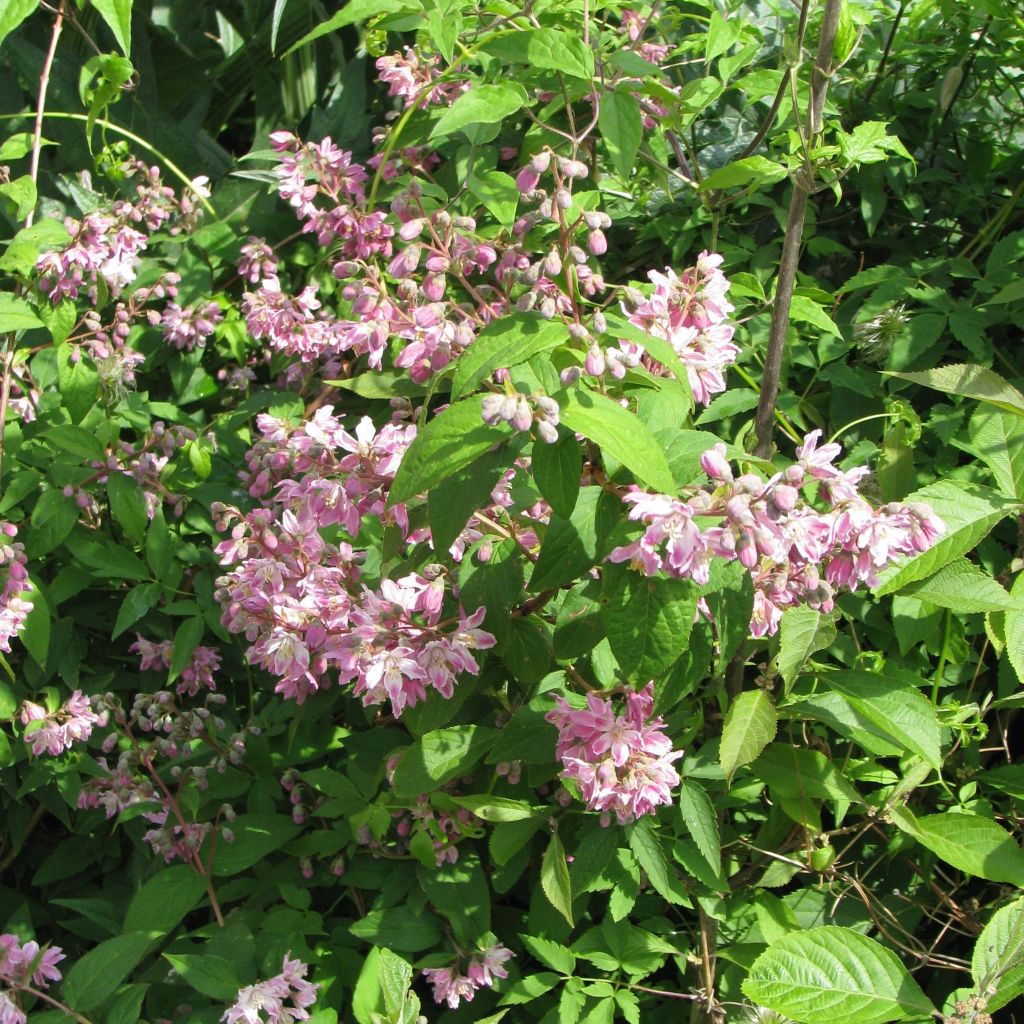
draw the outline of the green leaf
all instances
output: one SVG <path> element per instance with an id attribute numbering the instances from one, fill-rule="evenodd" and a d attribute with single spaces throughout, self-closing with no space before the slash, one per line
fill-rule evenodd
<path id="1" fill-rule="evenodd" d="M 543 812 L 534 808 L 525 801 L 486 794 L 461 797 L 453 797 L 454 802 L 470 811 L 479 818 L 491 822 L 504 822 L 519 821 L 540 816 Z"/>
<path id="2" fill-rule="evenodd" d="M 782 616 L 780 628 L 780 646 L 777 658 L 777 667 L 786 687 L 791 686 L 809 657 L 817 651 L 830 647 L 837 637 L 836 629 L 833 621 L 819 612 L 806 606 L 797 606 L 786 610 Z"/>
<path id="3" fill-rule="evenodd" d="M 499 368 L 512 368 L 526 362 L 535 355 L 554 348 L 568 339 L 567 327 L 560 319 L 547 320 L 535 313 L 518 313 L 495 320 L 483 329 L 457 362 L 452 382 L 452 401 L 462 398 Z M 477 414 L 479 419 L 480 404 L 477 400 Z"/>
<path id="4" fill-rule="evenodd" d="M 714 171 L 703 180 L 702 189 L 723 189 L 756 184 L 770 184 L 781 180 L 788 175 L 787 167 L 761 156 L 752 156 L 734 161 Z"/>
<path id="5" fill-rule="evenodd" d="M 6 0 L 0 7 L 0 43 L 23 21 L 36 10 L 39 4 L 39 0 Z"/>
<path id="6" fill-rule="evenodd" d="M 854 670 L 827 672 L 819 677 L 823 684 L 842 694 L 860 715 L 882 735 L 891 739 L 898 748 L 915 752 L 928 764 L 937 770 L 941 768 L 941 731 L 934 706 L 913 684 L 910 678 L 901 678 L 902 674 L 882 675 Z"/>
<path id="7" fill-rule="evenodd" d="M 609 91 L 604 93 L 601 99 L 598 124 L 601 134 L 610 154 L 613 166 L 622 179 L 628 180 L 632 173 L 643 134 L 642 115 L 635 96 L 629 91 Z"/>
<path id="8" fill-rule="evenodd" d="M 145 883 L 130 901 L 123 926 L 126 931 L 140 931 L 146 929 L 166 934 L 171 932 L 197 904 L 206 890 L 206 881 L 189 866 L 175 865 L 163 869 Z"/>
<path id="9" fill-rule="evenodd" d="M 912 157 L 898 138 L 887 133 L 888 123 L 876 121 L 868 121 L 857 125 L 850 134 L 840 130 L 836 134 L 842 159 L 855 166 L 883 161 L 890 154 L 895 154 L 912 161 Z"/>
<path id="10" fill-rule="evenodd" d="M 917 817 L 906 807 L 891 808 L 890 815 L 894 824 L 944 861 L 967 874 L 997 882 L 1006 882 L 1024 888 L 1024 851 L 1011 835 L 991 819 L 977 815 L 960 813 L 943 813 Z"/>
<path id="11" fill-rule="evenodd" d="M 195 649 L 202 639 L 205 629 L 205 620 L 200 616 L 184 619 L 175 634 L 171 662 L 168 677 L 168 685 L 176 680 L 189 662 Z"/>
<path id="12" fill-rule="evenodd" d="M 20 221 L 26 219 L 36 206 L 37 198 L 37 191 L 35 182 L 28 174 L 7 182 L 0 184 L 0 196 L 6 197 L 9 201 L 8 209 L 13 213 L 13 220 Z"/>
<path id="13" fill-rule="evenodd" d="M 697 587 L 687 580 L 650 577 L 632 570 L 627 565 L 606 565 L 603 571 L 601 619 L 614 655 L 625 675 L 633 682 L 643 684 L 662 675 L 686 649 L 699 597 Z"/>
<path id="14" fill-rule="evenodd" d="M 288 815 L 269 813 L 239 814 L 230 826 L 235 838 L 230 844 L 222 839 L 217 843 L 212 870 L 213 875 L 221 877 L 235 875 L 262 861 L 272 852 L 295 838 L 300 830 Z"/>
<path id="15" fill-rule="evenodd" d="M 541 886 L 550 903 L 566 920 L 571 927 L 574 923 L 572 909 L 572 897 L 569 874 L 562 843 L 557 834 L 553 834 L 543 856 L 541 868 Z"/>
<path id="16" fill-rule="evenodd" d="M 42 436 L 52 443 L 55 449 L 60 452 L 66 452 L 93 461 L 103 461 L 106 457 L 105 449 L 93 431 L 74 425 L 65 424 L 53 427 L 44 432 Z"/>
<path id="17" fill-rule="evenodd" d="M 132 36 L 131 27 L 131 20 L 133 0 L 91 0 L 92 5 L 100 14 L 113 33 L 119 46 L 126 57 L 130 57 Z"/>
<path id="18" fill-rule="evenodd" d="M 977 364 L 951 364 L 946 366 L 918 372 L 901 372 L 883 371 L 887 375 L 914 382 L 944 393 L 975 399 L 1018 415 L 1024 415 L 1024 395 L 996 372 Z"/>
<path id="19" fill-rule="evenodd" d="M 874 940 L 851 929 L 828 925 L 790 933 L 778 939 L 755 961 L 742 985 L 743 993 L 754 1002 L 806 1024 L 881 1024 L 910 1017 L 930 1017 L 934 1012 L 933 1006 L 895 954 Z"/>
<path id="20" fill-rule="evenodd" d="M 538 69 L 557 71 L 573 77 L 589 80 L 594 76 L 594 54 L 579 35 L 555 28 L 538 28 L 518 31 L 499 35 L 487 42 L 481 49 L 509 63 L 522 63 Z"/>
<path id="21" fill-rule="evenodd" d="M 570 519 L 579 495 L 582 470 L 582 451 L 579 443 L 573 435 L 568 433 L 562 435 L 554 445 L 537 439 L 533 444 L 531 464 L 534 480 L 542 495 L 556 514 L 564 519 Z"/>
<path id="22" fill-rule="evenodd" d="M 1024 682 L 1024 611 L 1019 607 L 1005 614 L 1005 652 L 1020 681 Z M 1011 595 L 1015 600 L 1024 604 L 1024 573 L 1018 573 L 1011 590 Z"/>
<path id="23" fill-rule="evenodd" d="M 491 503 L 490 495 L 505 469 L 511 464 L 518 453 L 519 448 L 514 437 L 511 442 L 499 446 L 496 450 L 485 452 L 469 465 L 462 468 L 431 489 L 428 496 L 428 518 L 434 550 L 440 555 L 447 551 L 464 528 L 473 513 Z"/>
<path id="24" fill-rule="evenodd" d="M 686 904 L 690 901 L 679 879 L 672 870 L 650 818 L 644 817 L 627 827 L 628 842 L 637 862 L 646 874 L 651 885 L 662 898 L 673 905 Z"/>
<path id="25" fill-rule="evenodd" d="M 463 93 L 441 115 L 430 134 L 431 139 L 447 136 L 476 124 L 497 124 L 529 103 L 529 98 L 523 86 L 515 82 L 476 86 Z"/>
<path id="26" fill-rule="evenodd" d="M 75 962 L 68 973 L 64 982 L 63 991 L 66 1002 L 76 1011 L 85 1014 L 102 1004 L 118 987 L 149 952 L 162 935 L 159 931 L 144 930 L 128 932 L 102 942 Z"/>
<path id="27" fill-rule="evenodd" d="M 507 1006 L 532 1002 L 545 993 L 549 991 L 562 980 L 558 975 L 548 972 L 543 972 L 521 978 L 514 982 L 502 996 L 499 1001 L 499 1005 Z"/>
<path id="28" fill-rule="evenodd" d="M 435 946 L 443 937 L 440 918 L 427 911 L 417 915 L 406 905 L 381 910 L 371 911 L 349 927 L 349 931 L 355 936 L 380 946 L 403 952 L 419 952 Z"/>
<path id="29" fill-rule="evenodd" d="M 996 1011 L 1024 994 L 1024 896 L 996 911 L 976 941 L 972 957 L 972 976 L 977 990 L 982 994 L 994 989 L 986 1004 L 986 1011 Z"/>
<path id="30" fill-rule="evenodd" d="M 94 570 L 94 575 L 146 581 L 149 577 L 147 568 L 140 558 L 102 534 L 79 529 L 66 540 L 68 547 L 79 561 Z"/>
<path id="31" fill-rule="evenodd" d="M 967 430 L 973 448 L 993 473 L 998 487 L 1004 495 L 1011 498 L 1024 499 L 1024 417 L 987 406 L 981 406 L 972 416 Z"/>
<path id="32" fill-rule="evenodd" d="M 1 292 L 0 297 L 0 333 L 11 332 L 42 327 L 43 323 L 33 308 L 26 300 L 8 292 Z"/>
<path id="33" fill-rule="evenodd" d="M 386 948 L 380 949 L 379 978 L 381 990 L 384 997 L 386 1012 L 394 1019 L 399 1019 L 405 1004 L 406 996 L 412 983 L 413 971 L 408 961 Z"/>
<path id="34" fill-rule="evenodd" d="M 458 775 L 465 774 L 476 765 L 495 737 L 495 730 L 480 725 L 468 725 L 436 730 L 424 735 L 405 751 L 394 774 L 392 784 L 396 796 L 400 798 L 412 797 L 431 792 Z"/>
<path id="35" fill-rule="evenodd" d="M 95 370 L 79 352 L 66 342 L 61 342 L 57 348 L 58 381 L 63 404 L 74 423 L 80 422 L 96 404 L 99 388 L 99 379 Z"/>
<path id="36" fill-rule="evenodd" d="M 842 335 L 838 327 L 821 305 L 808 297 L 803 295 L 796 294 L 792 298 L 790 310 L 790 320 L 798 322 L 806 322 L 835 337 L 841 339 Z"/>
<path id="37" fill-rule="evenodd" d="M 1020 504 L 986 488 L 948 481 L 939 481 L 907 497 L 907 503 L 926 502 L 945 524 L 946 530 L 933 547 L 897 567 L 890 568 L 880 574 L 880 583 L 875 592 L 877 597 L 896 592 L 911 583 L 928 577 L 944 566 L 970 551 L 1004 518 L 1020 508 Z"/>
<path id="38" fill-rule="evenodd" d="M 26 538 L 26 549 L 31 557 L 39 557 L 52 551 L 67 539 L 78 520 L 79 510 L 73 498 L 65 497 L 60 490 L 52 489 L 43 492 L 32 511 L 32 529 Z"/>
<path id="39" fill-rule="evenodd" d="M 528 588 L 535 592 L 559 587 L 575 579 L 598 562 L 608 549 L 607 537 L 616 520 L 620 503 L 615 497 L 607 495 L 599 486 L 589 486 L 580 489 L 575 507 L 569 519 L 553 516 L 544 537 L 536 564 Z"/>
<path id="40" fill-rule="evenodd" d="M 51 613 L 48 603 L 38 589 L 34 588 L 31 597 L 32 606 L 24 621 L 19 637 L 28 652 L 41 668 L 45 668 L 51 639 Z"/>
<path id="41" fill-rule="evenodd" d="M 414 9 L 416 4 L 400 0 L 350 0 L 342 9 L 307 33 L 281 55 L 285 57 L 314 41 L 341 28 L 381 14 L 392 13 Z"/>
<path id="42" fill-rule="evenodd" d="M 680 783 L 679 802 L 683 820 L 700 853 L 711 868 L 716 877 L 721 877 L 721 867 L 720 838 L 717 817 L 714 806 L 707 792 L 697 780 L 683 778 Z"/>
<path id="43" fill-rule="evenodd" d="M 127 536 L 139 546 L 143 543 L 149 520 L 145 496 L 141 488 L 133 478 L 124 473 L 114 472 L 108 477 L 107 492 L 113 518 L 122 528 Z"/>
<path id="44" fill-rule="evenodd" d="M 1020 609 L 1020 601 L 1014 598 L 995 580 L 966 559 L 958 558 L 924 580 L 918 580 L 903 587 L 899 593 L 963 614 L 986 612 L 1011 611 Z"/>
<path id="45" fill-rule="evenodd" d="M 172 539 L 166 523 L 162 508 L 157 507 L 146 534 L 146 560 L 155 578 L 162 580 L 166 577 L 173 564 L 173 552 Z"/>
<path id="46" fill-rule="evenodd" d="M 136 1024 L 140 1020 L 142 1004 L 150 986 L 146 983 L 122 985 L 107 1005 L 105 1012 L 105 1024 Z"/>
<path id="47" fill-rule="evenodd" d="M 499 223 L 509 229 L 515 221 L 519 197 L 519 192 L 513 177 L 502 171 L 489 170 L 471 174 L 467 182 L 468 191 L 479 200 L 493 215 Z M 501 318 L 494 323 L 503 323 L 508 318 Z M 457 366 L 463 361 L 461 357 Z"/>
<path id="48" fill-rule="evenodd" d="M 506 426 L 489 426 L 481 420 L 481 402 L 479 397 L 472 397 L 453 404 L 427 422 L 404 455 L 390 491 L 389 501 L 393 504 L 404 501 L 426 492 L 471 463 L 493 446 L 508 438 L 509 432 Z"/>
<path id="49" fill-rule="evenodd" d="M 730 707 L 724 723 L 719 758 L 723 772 L 730 783 L 737 769 L 754 761 L 776 735 L 778 718 L 776 709 L 767 693 L 761 689 L 739 694 Z"/>
<path id="50" fill-rule="evenodd" d="M 856 790 L 835 765 L 819 751 L 801 748 L 781 743 L 773 743 L 767 747 L 752 765 L 752 770 L 756 776 L 764 781 L 774 793 L 783 798 L 797 800 L 834 800 L 852 802 L 860 802 L 860 797 Z"/>
<path id="51" fill-rule="evenodd" d="M 576 958 L 568 948 L 549 939 L 522 934 L 520 937 L 526 947 L 532 955 L 546 966 L 559 973 L 570 977 L 575 970 Z"/>
<path id="52" fill-rule="evenodd" d="M 749 389 L 731 388 L 715 398 L 711 403 L 695 420 L 695 424 L 701 426 L 724 419 L 743 412 L 749 411 L 757 407 L 759 400 L 757 392 Z"/>
<path id="53" fill-rule="evenodd" d="M 242 985 L 231 962 L 224 958 L 206 953 L 198 954 L 177 954 L 163 953 L 164 957 L 171 965 L 179 976 L 192 988 L 204 995 L 221 1002 L 234 1001 Z"/>
<path id="54" fill-rule="evenodd" d="M 686 393 L 686 400 L 691 411 L 693 407 L 692 393 L 689 386 L 687 370 L 673 347 L 668 341 L 654 336 L 616 314 L 610 313 L 606 316 L 608 328 L 606 334 L 616 338 L 629 340 L 639 345 L 647 351 L 650 356 L 672 373 Z M 716 443 L 712 440 L 708 447 Z"/>
<path id="55" fill-rule="evenodd" d="M 632 472 L 639 481 L 659 492 L 671 494 L 675 489 L 675 483 L 661 446 L 647 427 L 634 415 L 606 396 L 580 388 L 568 393 L 560 414 L 560 420 L 566 427 L 583 435 L 596 444 L 605 452 Z"/>

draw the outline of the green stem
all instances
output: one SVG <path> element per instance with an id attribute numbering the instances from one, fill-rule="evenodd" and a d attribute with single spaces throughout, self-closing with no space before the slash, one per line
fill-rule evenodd
<path id="1" fill-rule="evenodd" d="M 833 443 L 843 434 L 850 429 L 863 423 L 879 419 L 898 418 L 901 414 L 895 411 L 889 411 L 882 413 L 874 414 L 862 417 L 848 423 L 839 429 L 828 439 L 828 443 Z"/>
<path id="2" fill-rule="evenodd" d="M 941 651 L 938 664 L 933 679 L 931 694 L 932 705 L 938 706 L 939 692 L 940 686 L 945 668 L 948 662 L 949 646 L 951 635 L 952 613 L 949 609 L 945 612 L 944 631 Z"/>
<path id="3" fill-rule="evenodd" d="M 93 123 L 118 134 L 140 146 L 153 155 L 165 165 L 167 169 L 189 188 L 192 189 L 192 180 L 177 164 L 146 140 L 127 129 L 105 119 L 96 118 Z M 84 114 L 65 112 L 45 112 L 44 117 L 49 118 L 78 120 L 88 122 L 89 118 Z M 196 193 L 197 197 L 208 214 L 215 215 L 216 211 L 209 201 Z M 0 120 L 24 119 L 24 113 L 0 115 Z"/>

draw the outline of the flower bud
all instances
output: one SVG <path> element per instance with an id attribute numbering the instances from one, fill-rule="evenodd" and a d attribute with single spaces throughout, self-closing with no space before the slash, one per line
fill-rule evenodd
<path id="1" fill-rule="evenodd" d="M 532 165 L 528 165 L 520 170 L 515 180 L 516 186 L 519 192 L 524 195 L 530 193 L 538 186 L 540 179 L 540 174 L 534 169 Z"/>
<path id="2" fill-rule="evenodd" d="M 532 157 L 531 166 L 538 175 L 545 173 L 549 169 L 552 152 L 545 150 Z"/>
<path id="3" fill-rule="evenodd" d="M 525 396 L 520 395 L 515 401 L 515 410 L 513 415 L 510 419 L 511 424 L 514 429 L 518 431 L 525 431 L 529 429 L 533 421 L 533 412 Z"/>

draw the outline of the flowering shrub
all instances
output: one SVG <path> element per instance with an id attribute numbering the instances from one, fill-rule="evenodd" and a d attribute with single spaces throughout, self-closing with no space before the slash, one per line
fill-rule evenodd
<path id="1" fill-rule="evenodd" d="M 858 190 L 863 215 L 925 155 L 852 110 L 865 99 L 840 73 L 849 60 L 883 75 L 893 38 L 873 40 L 869 5 L 805 2 L 769 30 L 741 6 L 526 5 L 352 0 L 320 25 L 295 3 L 243 4 L 255 42 L 244 44 L 226 4 L 181 51 L 231 77 L 251 45 L 282 67 L 282 109 L 254 82 L 255 136 L 238 143 L 226 105 L 207 154 L 179 160 L 120 119 L 136 98 L 132 27 L 153 47 L 177 33 L 124 4 L 92 3 L 95 25 L 66 2 L 0 14 L 0 38 L 34 110 L 0 148 L 0 195 L 9 206 L 0 313 L 0 797 L 8 823 L 0 847 L 0 1023 L 200 1022 L 234 1024 L 678 1020 L 682 1001 L 695 1021 L 980 1021 L 1024 992 L 1018 770 L 1009 728 L 1024 667 L 1019 541 L 1004 520 L 1021 515 L 1020 392 L 988 367 L 966 297 L 945 309 L 937 270 L 907 256 L 903 290 L 941 310 L 972 362 L 921 370 L 922 312 L 908 341 L 885 257 L 858 268 L 849 236 L 812 235 L 807 252 L 832 262 L 812 275 L 799 255 L 817 191 Z M 1020 289 L 967 254 L 935 253 L 948 282 L 978 281 L 973 309 L 1020 308 Z M 118 48 L 74 71 L 86 113 L 54 109 L 70 27 Z M 894 389 L 907 387 L 942 445 L 914 466 L 923 419 Z M 47 145 L 50 122 L 75 133 L 66 158 Z M 323 104 L 308 99 L 331 54 Z M 929 412 L 928 388 L 954 399 Z"/>

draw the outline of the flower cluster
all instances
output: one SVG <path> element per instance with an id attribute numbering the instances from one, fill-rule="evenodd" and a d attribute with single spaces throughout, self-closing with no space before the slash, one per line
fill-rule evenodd
<path id="1" fill-rule="evenodd" d="M 212 674 L 220 668 L 221 659 L 220 654 L 212 648 L 198 645 L 193 651 L 181 672 L 176 687 L 177 694 L 195 697 L 202 688 L 216 691 L 216 684 Z M 161 671 L 171 668 L 174 645 L 173 641 L 151 642 L 136 634 L 136 642 L 128 649 L 140 655 L 140 671 L 150 670 Z"/>
<path id="2" fill-rule="evenodd" d="M 68 699 L 54 712 L 47 712 L 46 708 L 29 701 L 23 702 L 20 713 L 20 719 L 25 728 L 24 739 L 36 756 L 46 753 L 55 757 L 68 749 L 76 742 L 86 742 L 97 724 L 104 724 L 105 719 L 93 712 L 89 698 L 76 689 Z"/>
<path id="3" fill-rule="evenodd" d="M 775 634 L 784 609 L 801 603 L 828 613 L 833 608 L 835 589 L 877 585 L 879 571 L 901 556 L 917 554 L 933 546 L 946 527 L 925 505 L 892 503 L 877 509 L 859 494 L 858 485 L 868 471 L 864 466 L 845 472 L 832 464 L 842 451 L 837 443 L 817 447 L 820 431 L 811 432 L 797 450 L 798 462 L 766 481 L 750 473 L 735 478 L 721 443 L 703 454 L 700 464 L 711 481 L 710 489 L 696 488 L 681 498 L 633 490 L 622 499 L 631 506 L 629 517 L 646 525 L 643 535 L 632 543 L 614 549 L 608 557 L 612 562 L 629 562 L 649 576 L 661 571 L 702 584 L 708 581 L 712 559 L 737 560 L 751 572 L 756 592 L 751 631 L 756 636 Z M 821 511 L 802 497 L 800 489 L 814 481 L 830 508 Z"/>
<path id="4" fill-rule="evenodd" d="M 482 399 L 482 418 L 484 422 L 493 425 L 503 421 L 509 422 L 515 431 L 526 431 L 535 425 L 539 437 L 547 443 L 555 443 L 558 439 L 559 408 L 554 399 L 546 396 L 527 396 L 520 393 L 514 395 L 500 394 L 489 394 Z"/>
<path id="5" fill-rule="evenodd" d="M 62 975 L 57 966 L 65 957 L 60 947 L 52 946 L 43 949 L 34 941 L 21 942 L 17 935 L 9 933 L 0 934 L 0 985 L 9 987 L 16 997 L 17 990 L 33 985 L 37 989 L 46 989 L 52 982 L 61 981 Z M 0 988 L 0 1024 L 26 1024 L 26 1015 L 12 996 L 12 993 Z"/>
<path id="6" fill-rule="evenodd" d="M 22 543 L 13 541 L 17 534 L 16 526 L 8 522 L 0 521 L 0 652 L 11 652 L 10 640 L 21 631 L 32 604 L 24 598 L 32 589 L 26 566 L 27 562 Z"/>
<path id="7" fill-rule="evenodd" d="M 316 1001 L 319 985 L 305 980 L 309 967 L 298 958 L 292 959 L 290 950 L 283 958 L 282 971 L 274 977 L 240 989 L 235 1002 L 226 1010 L 220 1019 L 227 1024 L 238 1024 L 241 1020 L 247 1024 L 292 1024 L 310 1019 L 309 1009 Z"/>
<path id="8" fill-rule="evenodd" d="M 457 1008 L 462 1000 L 471 1001 L 479 988 L 492 986 L 495 980 L 507 978 L 508 973 L 504 965 L 515 954 L 498 942 L 479 950 L 468 959 L 465 975 L 461 971 L 461 965 L 459 961 L 447 967 L 423 970 L 423 975 L 433 987 L 433 996 L 436 1003 L 446 1003 L 452 1009 Z"/>
<path id="9" fill-rule="evenodd" d="M 662 732 L 666 723 L 660 718 L 650 719 L 653 706 L 653 684 L 648 684 L 642 691 L 625 694 L 625 713 L 617 715 L 611 702 L 590 693 L 584 708 L 574 708 L 564 698 L 556 697 L 556 707 L 544 717 L 559 729 L 556 752 L 564 767 L 560 777 L 576 784 L 588 808 L 614 814 L 619 824 L 626 824 L 654 811 L 657 806 L 672 803 L 671 789 L 679 784 L 679 776 L 672 763 L 683 756 L 682 751 L 673 751 L 671 740 Z"/>
<path id="10" fill-rule="evenodd" d="M 667 267 L 665 272 L 650 271 L 648 277 L 654 285 L 653 293 L 640 301 L 623 306 L 631 322 L 653 336 L 669 342 L 686 368 L 690 388 L 697 403 L 708 405 L 713 395 L 726 390 L 725 370 L 737 357 L 739 349 L 732 340 L 736 328 L 727 320 L 734 307 L 725 298 L 731 284 L 721 270 L 723 256 L 705 251 L 700 254 L 695 267 L 679 275 Z M 634 342 L 624 341 L 620 343 L 624 351 L 641 356 L 644 350 Z"/>
<path id="11" fill-rule="evenodd" d="M 376 62 L 379 80 L 388 85 L 388 96 L 402 98 L 404 107 L 450 104 L 470 86 L 466 81 L 437 81 L 440 71 L 437 66 L 438 57 L 425 57 L 412 47 L 405 47 L 404 55 L 396 53 L 379 57 Z"/>

